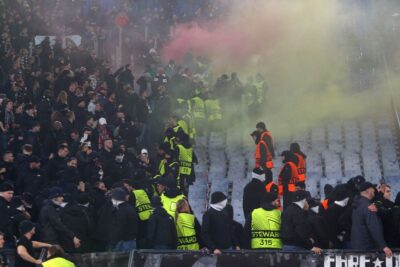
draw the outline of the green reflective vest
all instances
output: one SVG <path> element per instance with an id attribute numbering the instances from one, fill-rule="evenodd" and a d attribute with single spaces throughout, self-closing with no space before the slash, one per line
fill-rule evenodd
<path id="1" fill-rule="evenodd" d="M 178 162 L 179 160 L 179 174 L 188 175 L 190 175 L 192 172 L 193 152 L 193 150 L 190 146 L 190 148 L 187 148 L 182 145 L 177 145 L 177 146 L 179 153 Z"/>
<path id="2" fill-rule="evenodd" d="M 205 119 L 205 107 L 204 100 L 198 96 L 196 96 L 191 99 L 192 101 L 191 110 L 194 119 Z"/>
<path id="3" fill-rule="evenodd" d="M 57 257 L 44 262 L 42 264 L 43 267 L 75 267 L 75 264 L 63 258 L 61 258 Z"/>
<path id="4" fill-rule="evenodd" d="M 195 216 L 191 214 L 183 213 L 179 213 L 178 218 L 177 216 L 176 224 L 178 243 L 177 249 L 180 250 L 199 250 L 199 244 L 196 236 L 195 225 Z"/>
<path id="5" fill-rule="evenodd" d="M 135 206 L 140 220 L 143 221 L 148 220 L 153 210 L 150 200 L 147 194 L 144 190 L 140 189 L 132 191 L 135 196 L 136 201 Z"/>
<path id="6" fill-rule="evenodd" d="M 219 100 L 215 99 L 207 99 L 205 102 L 205 106 L 207 113 L 208 119 L 209 121 L 222 120 L 222 116 L 221 109 L 219 102 Z"/>
<path id="7" fill-rule="evenodd" d="M 270 211 L 264 210 L 263 208 L 254 209 L 252 213 L 251 236 L 251 249 L 282 249 L 282 242 L 280 238 L 281 220 L 281 212 L 276 209 Z"/>
<path id="8" fill-rule="evenodd" d="M 170 215 L 174 218 L 175 218 L 176 205 L 178 201 L 185 198 L 184 195 L 181 194 L 173 198 L 166 197 L 163 193 L 161 196 L 161 200 L 163 204 L 163 207 L 167 212 Z"/>

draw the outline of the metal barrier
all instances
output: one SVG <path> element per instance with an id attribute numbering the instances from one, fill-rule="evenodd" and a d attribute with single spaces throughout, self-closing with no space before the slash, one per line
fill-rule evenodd
<path id="1" fill-rule="evenodd" d="M 395 250 L 392 258 L 386 258 L 383 252 L 373 251 L 364 252 L 360 251 L 334 250 L 328 250 L 320 255 L 313 254 L 307 251 L 295 252 L 270 251 L 258 250 L 224 251 L 221 256 L 216 256 L 196 251 L 192 252 L 172 251 L 138 250 L 127 253 L 113 253 L 115 252 L 104 253 L 76 254 L 71 256 L 71 260 L 75 263 L 77 267 L 147 267 L 176 267 L 227 266 L 231 267 L 240 266 L 286 267 L 295 267 L 299 266 L 304 267 L 400 267 L 400 250 Z M 12 262 L 8 267 L 13 267 Z"/>
<path id="2" fill-rule="evenodd" d="M 228 251 L 219 256 L 210 255 L 199 252 L 163 251 L 134 251 L 130 253 L 122 254 L 109 253 L 97 254 L 86 254 L 75 257 L 78 266 L 92 267 L 96 266 L 137 267 L 147 266 L 162 267 L 173 267 L 178 266 L 182 267 L 191 266 L 195 267 L 206 266 L 269 266 L 292 267 L 296 266 L 313 267 L 371 267 L 400 267 L 400 251 L 395 252 L 393 258 L 386 258 L 382 252 L 332 251 L 327 251 L 320 255 L 313 254 L 306 251 L 293 253 L 287 253 L 279 251 L 245 251 Z"/>

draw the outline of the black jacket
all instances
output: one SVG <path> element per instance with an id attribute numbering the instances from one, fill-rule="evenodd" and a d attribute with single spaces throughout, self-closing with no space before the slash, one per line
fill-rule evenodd
<path id="1" fill-rule="evenodd" d="M 154 210 L 148 221 L 147 238 L 149 243 L 149 247 L 153 248 L 156 246 L 167 246 L 172 248 L 176 248 L 177 244 L 177 235 L 175 223 L 173 218 L 167 213 L 163 207 L 158 207 L 154 209 Z"/>
<path id="2" fill-rule="evenodd" d="M 6 201 L 3 197 L 0 197 L 0 231 L 4 233 L 5 240 L 12 240 L 13 236 L 12 213 L 13 214 L 14 213 L 13 208 L 12 208 L 10 203 Z"/>
<path id="3" fill-rule="evenodd" d="M 62 221 L 70 230 L 74 232 L 77 237 L 81 240 L 81 246 L 79 250 L 75 250 L 72 240 L 67 238 L 61 237 L 62 248 L 63 247 L 65 251 L 70 252 L 84 252 L 88 251 L 88 248 L 90 244 L 89 240 L 91 235 L 91 231 L 93 228 L 93 223 L 88 212 L 85 207 L 77 204 L 69 204 L 61 211 L 61 217 Z"/>
<path id="4" fill-rule="evenodd" d="M 243 211 L 246 219 L 253 210 L 260 207 L 261 201 L 266 191 L 264 183 L 257 179 L 253 178 L 245 187 L 243 193 Z"/>
<path id="5" fill-rule="evenodd" d="M 371 201 L 364 197 L 361 197 L 353 203 L 352 223 L 351 234 L 351 243 L 352 249 L 359 250 L 372 250 L 377 249 L 381 250 L 387 246 L 383 236 L 383 232 L 382 223 L 376 212 L 372 212 L 367 208 L 371 205 Z"/>
<path id="6" fill-rule="evenodd" d="M 281 237 L 284 245 L 293 245 L 302 247 L 305 249 L 310 249 L 314 246 L 312 242 L 312 236 L 310 226 L 307 219 L 307 213 L 296 204 L 292 203 L 284 210 L 282 216 L 281 233 Z"/>
<path id="7" fill-rule="evenodd" d="M 61 210 L 62 208 L 55 204 L 51 200 L 47 200 L 44 205 L 40 212 L 39 219 L 40 232 L 41 240 L 48 243 L 53 244 L 61 244 L 61 237 L 72 240 L 75 235 L 61 220 Z"/>
<path id="8" fill-rule="evenodd" d="M 384 238 L 387 243 L 389 247 L 398 247 L 399 240 L 398 239 L 399 235 L 398 232 L 399 224 L 398 226 L 398 221 L 394 219 L 394 215 L 397 208 L 393 202 L 389 200 L 383 198 L 383 196 L 380 196 L 378 200 L 375 203 L 378 209 L 378 215 L 382 221 L 384 234 Z"/>
<path id="9" fill-rule="evenodd" d="M 138 216 L 135 208 L 127 202 L 125 202 L 118 205 L 118 207 L 114 209 L 114 215 L 112 221 L 112 225 L 110 231 L 110 243 L 113 247 L 120 241 L 127 241 L 136 240 L 137 235 L 138 231 Z"/>
<path id="10" fill-rule="evenodd" d="M 318 212 L 318 214 L 311 210 L 309 210 L 308 213 L 308 224 L 311 226 L 312 236 L 316 246 L 323 249 L 328 249 L 329 247 L 329 237 L 328 237 L 326 224 L 324 219 Z M 322 207 L 320 207 L 321 211 Z"/>
<path id="11" fill-rule="evenodd" d="M 346 209 L 346 207 L 342 207 L 336 204 L 331 204 L 328 208 L 324 214 L 324 219 L 326 223 L 327 228 L 326 228 L 329 240 L 333 243 L 333 248 L 340 249 L 342 245 L 342 240 L 337 237 L 346 235 L 347 231 L 347 227 L 342 223 L 342 219 L 345 213 Z"/>
<path id="12" fill-rule="evenodd" d="M 218 211 L 212 208 L 208 209 L 203 216 L 202 227 L 202 235 L 204 243 L 207 248 L 212 251 L 216 249 L 230 249 L 239 245 L 239 243 L 235 236 L 232 221 L 226 213 L 226 211 Z"/>

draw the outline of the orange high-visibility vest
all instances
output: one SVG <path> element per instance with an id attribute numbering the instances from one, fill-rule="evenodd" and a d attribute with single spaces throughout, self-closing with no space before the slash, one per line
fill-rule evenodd
<path id="1" fill-rule="evenodd" d="M 297 163 L 298 170 L 298 174 L 299 182 L 305 182 L 306 180 L 306 162 L 302 155 L 297 153 L 293 153 L 297 156 L 298 160 L 298 165 Z"/>
<path id="2" fill-rule="evenodd" d="M 328 209 L 328 199 L 326 199 L 322 201 L 321 204 L 325 211 L 326 210 Z"/>
<path id="3" fill-rule="evenodd" d="M 293 192 L 297 191 L 296 190 L 295 184 L 299 181 L 298 174 L 297 166 L 292 162 L 286 162 L 282 167 L 278 178 L 279 190 L 279 195 L 283 195 L 283 187 L 281 174 L 286 165 L 289 165 L 291 169 L 291 177 L 288 186 L 288 191 Z"/>
<path id="4" fill-rule="evenodd" d="M 276 184 L 272 181 L 266 185 L 265 188 L 267 192 L 271 192 L 271 187 Z"/>
<path id="5" fill-rule="evenodd" d="M 266 135 L 270 137 L 272 143 L 272 137 L 269 132 L 266 131 L 261 134 L 260 141 L 258 142 L 256 146 L 255 157 L 256 168 L 265 167 L 268 169 L 272 169 L 274 166 L 273 160 L 272 159 L 272 155 L 270 150 L 267 144 L 263 139 L 264 136 Z M 265 166 L 261 166 L 261 161 L 260 163 L 261 157 L 261 145 L 264 145 L 266 149 L 266 154 L 267 152 Z"/>

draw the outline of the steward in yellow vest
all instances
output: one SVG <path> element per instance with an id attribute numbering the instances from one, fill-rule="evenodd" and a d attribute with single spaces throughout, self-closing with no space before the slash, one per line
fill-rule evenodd
<path id="1" fill-rule="evenodd" d="M 185 197 L 180 191 L 177 187 L 176 179 L 171 175 L 166 176 L 168 177 L 162 177 L 158 182 L 158 188 L 160 195 L 161 201 L 163 205 L 163 207 L 167 212 L 170 215 L 175 218 L 175 213 L 177 206 L 177 202 L 182 199 L 185 199 Z"/>
<path id="2" fill-rule="evenodd" d="M 261 207 L 253 210 L 246 220 L 244 229 L 245 233 L 245 240 L 248 248 L 255 249 L 270 249 L 268 250 L 280 249 L 282 248 L 281 231 L 281 211 L 277 210 L 278 202 L 277 194 L 273 193 L 265 193 L 262 203 Z"/>
<path id="3" fill-rule="evenodd" d="M 201 227 L 199 223 L 194 215 L 190 213 L 190 208 L 188 202 L 184 199 L 177 201 L 176 219 L 177 239 L 177 250 L 200 250 L 200 244 L 199 244 L 201 233 Z"/>
<path id="4" fill-rule="evenodd" d="M 189 136 L 183 133 L 182 133 L 177 136 L 177 143 L 178 141 L 177 150 L 177 157 L 179 164 L 178 188 L 181 189 L 184 194 L 187 195 L 189 187 L 195 181 L 194 164 L 195 162 L 197 165 L 197 158 L 190 143 Z"/>

